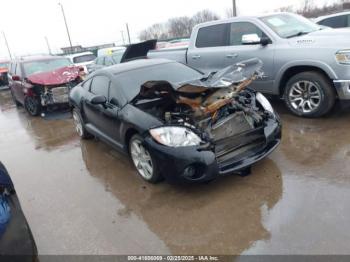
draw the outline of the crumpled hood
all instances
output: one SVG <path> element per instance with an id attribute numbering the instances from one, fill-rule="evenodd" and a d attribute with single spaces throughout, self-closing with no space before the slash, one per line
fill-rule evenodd
<path id="1" fill-rule="evenodd" d="M 141 86 L 139 94 L 130 102 L 135 103 L 140 100 L 145 99 L 151 99 L 168 96 L 174 99 L 178 95 L 186 93 L 188 94 L 192 93 L 193 94 L 205 92 L 206 90 L 213 89 L 222 89 L 229 88 L 231 85 L 239 83 L 251 78 L 254 74 L 262 75 L 261 69 L 263 65 L 262 60 L 256 58 L 245 60 L 227 67 L 217 72 L 213 72 L 199 79 L 190 80 L 179 83 L 170 83 L 166 81 L 153 81 L 151 80 L 145 83 Z"/>
<path id="2" fill-rule="evenodd" d="M 350 48 L 350 28 L 341 28 L 337 29 L 329 28 L 325 28 L 327 29 L 320 30 L 298 37 L 294 37 L 289 39 L 289 44 L 293 46 L 305 46 L 326 47 L 334 47 L 340 49 L 346 48 Z"/>
<path id="3" fill-rule="evenodd" d="M 76 79 L 79 75 L 79 68 L 74 66 L 66 66 L 68 67 L 64 67 L 51 71 L 38 73 L 28 76 L 27 79 L 30 83 L 42 85 L 59 85 L 68 83 Z"/>

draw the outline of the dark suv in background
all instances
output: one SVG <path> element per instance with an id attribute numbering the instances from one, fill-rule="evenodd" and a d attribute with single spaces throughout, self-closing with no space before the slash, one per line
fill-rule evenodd
<path id="1" fill-rule="evenodd" d="M 27 57 L 11 61 L 9 68 L 8 77 L 12 98 L 17 106 L 23 105 L 28 113 L 33 116 L 36 116 L 48 110 L 52 110 L 57 108 L 60 106 L 68 106 L 68 98 L 69 90 L 77 84 L 81 82 L 84 73 L 82 68 L 73 65 L 68 58 L 57 56 L 40 56 L 38 57 Z"/>

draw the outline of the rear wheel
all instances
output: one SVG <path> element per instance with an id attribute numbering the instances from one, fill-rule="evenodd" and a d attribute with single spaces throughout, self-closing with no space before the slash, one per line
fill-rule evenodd
<path id="1" fill-rule="evenodd" d="M 330 81 L 323 74 L 316 72 L 309 71 L 311 72 L 303 72 L 295 75 L 288 81 L 285 89 L 284 96 L 285 103 L 289 110 L 296 115 L 304 117 L 320 117 L 326 114 L 333 108 L 335 101 L 335 94 L 334 89 Z"/>
<path id="2" fill-rule="evenodd" d="M 79 136 L 83 139 L 88 139 L 93 137 L 86 129 L 84 123 L 80 114 L 78 110 L 79 109 L 74 108 L 73 111 L 73 119 L 76 131 Z"/>
<path id="3" fill-rule="evenodd" d="M 42 109 L 40 101 L 37 97 L 31 96 L 26 96 L 24 100 L 24 106 L 27 112 L 32 116 L 37 116 L 41 113 Z"/>
<path id="4" fill-rule="evenodd" d="M 152 183 L 156 183 L 160 181 L 162 177 L 158 170 L 157 165 L 150 153 L 143 145 L 143 139 L 140 135 L 136 134 L 131 139 L 129 143 L 129 153 L 133 163 L 138 173 L 142 178 L 148 182 Z"/>

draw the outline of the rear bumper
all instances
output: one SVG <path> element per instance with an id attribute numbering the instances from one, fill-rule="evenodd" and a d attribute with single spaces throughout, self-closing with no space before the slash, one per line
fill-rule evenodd
<path id="1" fill-rule="evenodd" d="M 264 144 L 259 146 L 259 148 L 255 148 L 241 152 L 242 153 L 231 159 L 226 159 L 224 164 L 219 162 L 213 145 L 207 144 L 203 146 L 197 146 L 178 148 L 173 148 L 164 146 L 157 143 L 148 135 L 145 139 L 145 146 L 151 153 L 161 174 L 170 182 L 176 183 L 179 182 L 191 183 L 208 181 L 222 175 L 227 175 L 233 173 L 239 173 L 249 167 L 269 154 L 279 145 L 281 138 L 281 125 L 279 121 L 270 119 L 263 131 L 265 138 Z"/>
<path id="2" fill-rule="evenodd" d="M 339 100 L 350 100 L 350 80 L 334 80 L 333 82 L 337 92 Z"/>

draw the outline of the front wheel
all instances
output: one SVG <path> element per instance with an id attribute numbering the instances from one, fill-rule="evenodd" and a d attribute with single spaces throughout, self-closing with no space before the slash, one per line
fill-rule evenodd
<path id="1" fill-rule="evenodd" d="M 140 135 L 136 134 L 131 139 L 129 143 L 129 153 L 133 163 L 138 173 L 142 178 L 148 182 L 152 183 L 156 183 L 160 181 L 162 177 L 158 170 L 157 165 L 150 153 L 143 145 L 143 139 Z"/>
<path id="2" fill-rule="evenodd" d="M 30 96 L 26 96 L 24 100 L 24 106 L 27 112 L 32 116 L 38 116 L 41 112 L 42 109 L 40 101 L 37 97 Z"/>
<path id="3" fill-rule="evenodd" d="M 334 89 L 329 79 L 326 78 L 323 74 L 316 72 L 302 72 L 292 77 L 287 83 L 284 93 L 284 97 L 285 103 L 289 110 L 296 115 L 304 117 L 320 117 L 326 114 L 333 108 L 335 101 L 335 94 Z"/>
<path id="4" fill-rule="evenodd" d="M 73 114 L 73 119 L 75 127 L 75 129 L 78 135 L 83 139 L 88 139 L 93 137 L 86 129 L 84 123 L 80 114 L 77 108 L 74 108 L 73 111 L 72 116 Z"/>

